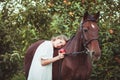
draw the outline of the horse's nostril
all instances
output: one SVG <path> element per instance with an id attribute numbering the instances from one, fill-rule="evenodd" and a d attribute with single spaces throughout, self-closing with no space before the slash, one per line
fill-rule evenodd
<path id="1" fill-rule="evenodd" d="M 94 53 L 96 52 L 92 52 L 92 55 L 96 54 Z"/>

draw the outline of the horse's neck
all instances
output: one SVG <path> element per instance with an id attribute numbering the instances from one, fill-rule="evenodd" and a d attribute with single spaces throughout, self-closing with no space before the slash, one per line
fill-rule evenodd
<path id="1" fill-rule="evenodd" d="M 69 53 L 73 52 L 77 52 L 81 51 L 82 45 L 81 32 L 79 32 L 81 31 L 77 32 L 75 36 L 69 40 L 65 48 L 66 48 L 67 52 Z"/>

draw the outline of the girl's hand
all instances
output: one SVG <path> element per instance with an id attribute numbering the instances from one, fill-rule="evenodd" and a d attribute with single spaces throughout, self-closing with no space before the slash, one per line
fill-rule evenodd
<path id="1" fill-rule="evenodd" d="M 64 54 L 66 53 L 65 49 L 61 49 L 58 51 L 58 55 L 60 59 L 64 58 Z"/>
<path id="2" fill-rule="evenodd" d="M 58 53 L 58 55 L 59 59 L 60 59 L 64 58 L 64 54 L 60 53 Z"/>

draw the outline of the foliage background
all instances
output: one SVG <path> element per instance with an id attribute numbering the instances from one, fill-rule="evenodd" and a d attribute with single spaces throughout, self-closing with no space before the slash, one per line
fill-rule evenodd
<path id="1" fill-rule="evenodd" d="M 3 80 L 25 80 L 23 67 L 23 63 L 25 52 L 29 45 L 35 42 L 36 41 L 43 39 L 50 39 L 53 35 L 64 34 L 70 37 L 74 34 L 79 26 L 80 22 L 85 11 L 87 11 L 91 14 L 100 11 L 100 17 L 99 21 L 100 31 L 99 36 L 100 34 L 99 40 L 101 47 L 102 52 L 102 56 L 101 59 L 93 64 L 93 71 L 90 80 L 120 80 L 120 50 L 120 1 L 118 0 L 1 0 L 0 3 L 0 79 Z"/>

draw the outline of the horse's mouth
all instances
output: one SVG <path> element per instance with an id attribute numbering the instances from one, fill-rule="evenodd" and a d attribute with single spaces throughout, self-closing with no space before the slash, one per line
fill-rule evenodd
<path id="1" fill-rule="evenodd" d="M 100 59 L 100 55 L 95 55 L 97 54 L 99 54 L 93 51 L 89 51 L 91 50 L 87 49 L 88 53 L 89 53 L 90 57 L 93 61 L 96 61 Z"/>

